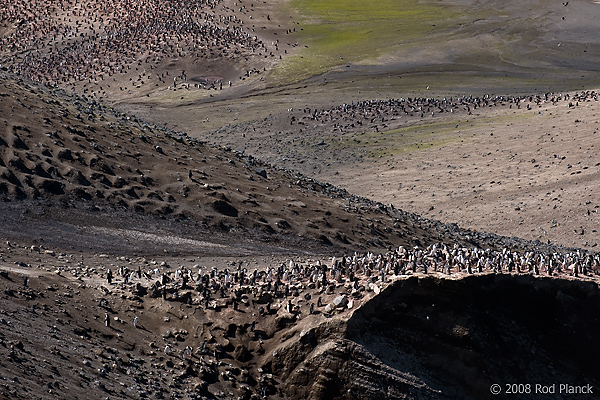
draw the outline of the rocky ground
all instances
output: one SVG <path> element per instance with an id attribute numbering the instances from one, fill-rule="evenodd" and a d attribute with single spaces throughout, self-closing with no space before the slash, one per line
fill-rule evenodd
<path id="1" fill-rule="evenodd" d="M 600 322 L 590 311 L 598 307 L 597 271 L 577 279 L 561 274 L 541 277 L 528 274 L 479 274 L 408 271 L 382 278 L 359 268 L 355 277 L 337 274 L 332 259 L 289 260 L 264 270 L 266 264 L 251 265 L 246 258 L 229 262 L 223 268 L 207 267 L 194 257 L 130 257 L 88 252 L 61 252 L 45 246 L 22 246 L 7 241 L 0 249 L 2 302 L 0 311 L 1 395 L 5 399 L 102 398 L 129 399 L 222 399 L 287 398 L 293 399 L 492 398 L 488 388 L 495 383 L 531 382 L 545 384 L 599 385 L 595 334 Z M 323 279 L 304 278 L 304 271 L 326 271 Z M 274 271 L 283 271 L 279 278 L 269 278 Z M 541 398 L 531 392 L 519 398 Z"/>

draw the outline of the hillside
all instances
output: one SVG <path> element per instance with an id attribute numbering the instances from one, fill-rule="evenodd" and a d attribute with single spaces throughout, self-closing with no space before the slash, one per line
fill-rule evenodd
<path id="1" fill-rule="evenodd" d="M 0 106 L 5 117 L 2 141 L 2 179 L 0 186 L 3 200 L 1 209 L 7 223 L 2 228 L 7 239 L 39 239 L 59 244 L 71 231 L 79 234 L 66 241 L 68 245 L 99 250 L 104 246 L 123 246 L 122 237 L 138 231 L 181 237 L 186 251 L 228 253 L 221 248 L 231 246 L 233 256 L 239 252 L 325 252 L 383 250 L 400 245 L 427 244 L 439 241 L 465 241 L 457 226 L 445 226 L 351 194 L 334 186 L 320 182 L 289 170 L 274 168 L 252 157 L 228 148 L 218 148 L 191 139 L 187 136 L 150 125 L 89 100 L 26 84 L 22 80 L 3 75 L 3 89 Z M 480 241 L 482 246 L 500 246 L 509 244 L 508 240 L 489 235 L 479 237 L 473 233 L 472 242 Z M 102 228 L 104 243 L 89 239 L 88 227 Z M 37 235 L 40 229 L 50 229 L 62 237 Z M 155 251 L 150 242 L 135 252 Z M 185 239 L 198 240 L 199 248 L 195 250 Z M 28 220 L 25 227 L 15 228 Z"/>

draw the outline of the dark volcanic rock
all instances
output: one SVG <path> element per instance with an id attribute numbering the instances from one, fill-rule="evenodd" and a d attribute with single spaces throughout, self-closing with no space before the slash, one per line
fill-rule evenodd
<path id="1" fill-rule="evenodd" d="M 224 215 L 232 217 L 237 217 L 238 215 L 238 210 L 229 203 L 225 201 L 221 200 L 217 200 L 213 202 L 212 207 L 218 212 Z"/>

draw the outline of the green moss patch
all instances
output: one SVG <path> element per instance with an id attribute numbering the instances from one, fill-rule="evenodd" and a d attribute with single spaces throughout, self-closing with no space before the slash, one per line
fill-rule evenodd
<path id="1" fill-rule="evenodd" d="M 533 114 L 516 115 L 493 117 L 485 117 L 428 123 L 424 123 L 381 132 L 367 131 L 355 134 L 331 137 L 326 140 L 332 150 L 339 150 L 351 153 L 360 153 L 369 157 L 377 158 L 418 151 L 425 151 L 471 138 L 474 129 L 482 128 L 507 122 L 513 122 L 517 119 L 529 119 Z"/>
<path id="2" fill-rule="evenodd" d="M 394 47 L 409 43 L 447 25 L 457 13 L 446 6 L 422 4 L 415 0 L 382 0 L 378 1 L 352 0 L 294 0 L 291 5 L 298 10 L 303 17 L 301 24 L 302 30 L 298 32 L 298 41 L 307 46 L 294 55 L 284 60 L 273 73 L 273 77 L 276 81 L 289 83 L 317 75 L 334 67 L 348 63 L 356 63 L 381 56 Z"/>

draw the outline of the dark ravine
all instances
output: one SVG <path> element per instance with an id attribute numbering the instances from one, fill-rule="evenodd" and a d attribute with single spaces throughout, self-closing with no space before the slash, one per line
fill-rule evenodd
<path id="1" fill-rule="evenodd" d="M 296 355 L 304 351 L 305 357 L 301 362 L 291 359 L 287 353 L 273 357 L 283 369 L 287 392 L 292 398 L 381 399 L 397 398 L 416 399 L 463 399 L 514 398 L 505 393 L 507 384 L 531 384 L 531 393 L 519 393 L 518 398 L 536 399 L 547 398 L 535 392 L 535 384 L 546 386 L 564 384 L 599 387 L 600 368 L 597 363 L 600 352 L 595 344 L 600 323 L 600 318 L 592 311 L 600 308 L 599 288 L 596 282 L 525 276 L 503 275 L 487 275 L 457 279 L 447 279 L 430 276 L 413 277 L 397 280 L 365 304 L 335 330 L 328 325 L 314 328 L 299 341 L 313 346 L 291 346 L 288 353 Z M 501 384 L 502 394 L 496 397 L 489 392 L 492 384 Z M 592 395 L 580 394 L 581 398 L 596 398 Z"/>

